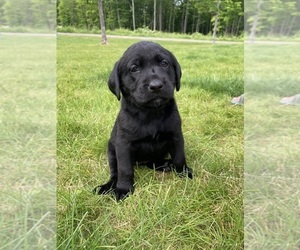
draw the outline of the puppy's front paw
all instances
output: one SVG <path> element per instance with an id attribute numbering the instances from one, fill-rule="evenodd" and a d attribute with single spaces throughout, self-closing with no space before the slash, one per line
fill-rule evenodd
<path id="1" fill-rule="evenodd" d="M 191 179 L 193 179 L 193 169 L 188 167 L 189 166 L 184 166 L 182 171 L 177 173 L 179 174 L 178 175 L 181 177 L 187 177 Z"/>
<path id="2" fill-rule="evenodd" d="M 98 194 L 98 195 L 111 193 L 115 191 L 116 186 L 115 181 L 109 180 L 106 184 L 100 185 L 94 188 L 93 191 L 94 194 Z"/>
<path id="3" fill-rule="evenodd" d="M 115 194 L 116 199 L 117 201 L 121 201 L 125 199 L 131 194 L 133 194 L 134 190 L 133 186 L 128 186 L 130 187 L 122 187 L 124 188 L 117 187 L 114 192 Z"/>

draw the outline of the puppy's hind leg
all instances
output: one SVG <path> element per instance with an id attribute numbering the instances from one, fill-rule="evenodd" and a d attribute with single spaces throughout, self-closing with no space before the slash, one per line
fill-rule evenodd
<path id="1" fill-rule="evenodd" d="M 117 162 L 115 150 L 113 145 L 109 142 L 108 149 L 108 156 L 110 171 L 110 178 L 108 182 L 102 185 L 100 185 L 94 188 L 93 191 L 94 194 L 107 194 L 115 191 L 118 177 L 117 172 Z"/>

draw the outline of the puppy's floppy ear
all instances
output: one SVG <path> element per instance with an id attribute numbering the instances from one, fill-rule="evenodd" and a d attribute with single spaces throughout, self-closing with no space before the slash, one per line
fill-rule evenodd
<path id="1" fill-rule="evenodd" d="M 117 99 L 119 100 L 121 99 L 120 88 L 120 80 L 118 71 L 119 63 L 120 62 L 116 62 L 114 66 L 113 70 L 110 75 L 108 82 L 108 84 L 109 88 L 114 95 L 116 95 Z"/>
<path id="2" fill-rule="evenodd" d="M 175 57 L 172 53 L 170 53 L 171 55 L 172 61 L 172 65 L 174 68 L 175 72 L 176 76 L 175 74 L 176 84 L 176 90 L 179 91 L 180 87 L 180 82 L 182 74 L 180 65 Z"/>

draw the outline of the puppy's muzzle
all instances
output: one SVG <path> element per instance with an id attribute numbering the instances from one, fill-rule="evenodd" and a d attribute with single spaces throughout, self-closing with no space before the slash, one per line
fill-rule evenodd
<path id="1" fill-rule="evenodd" d="M 155 93 L 159 93 L 163 88 L 163 83 L 159 80 L 152 80 L 149 85 L 148 87 L 149 91 Z"/>

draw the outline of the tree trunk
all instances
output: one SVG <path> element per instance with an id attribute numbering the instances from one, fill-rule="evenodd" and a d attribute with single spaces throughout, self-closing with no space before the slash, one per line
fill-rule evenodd
<path id="1" fill-rule="evenodd" d="M 132 12 L 133 26 L 133 30 L 134 32 L 136 28 L 135 25 L 135 9 L 134 0 L 132 0 Z"/>
<path id="2" fill-rule="evenodd" d="M 197 16 L 196 25 L 195 32 L 198 33 L 199 33 L 200 21 L 200 13 L 198 13 Z"/>
<path id="3" fill-rule="evenodd" d="M 159 31 L 162 31 L 162 0 L 160 0 L 160 1 L 159 5 L 160 3 L 159 8 Z"/>
<path id="4" fill-rule="evenodd" d="M 121 25 L 120 16 L 119 7 L 118 0 L 116 0 L 117 10 L 117 18 L 119 29 L 121 29 Z"/>
<path id="5" fill-rule="evenodd" d="M 237 19 L 234 19 L 233 23 L 231 24 L 230 31 L 230 35 L 232 35 L 232 37 L 235 33 L 235 31 Z"/>
<path id="6" fill-rule="evenodd" d="M 153 29 L 155 32 L 156 28 L 156 0 L 154 0 L 154 10 L 153 25 Z"/>
<path id="7" fill-rule="evenodd" d="M 254 43 L 255 37 L 256 32 L 259 18 L 259 14 L 261 3 L 262 0 L 258 0 L 257 3 L 257 10 L 254 17 L 254 21 L 251 29 L 250 38 L 250 43 Z"/>
<path id="8" fill-rule="evenodd" d="M 188 0 L 187 0 L 186 5 L 186 10 L 184 20 L 183 29 L 183 33 L 186 33 L 187 32 L 187 28 L 188 16 L 189 13 L 188 12 L 189 3 Z"/>
<path id="9" fill-rule="evenodd" d="M 192 20 L 194 21 L 192 21 L 191 30 L 193 34 L 196 24 L 195 26 L 196 20 L 196 13 L 194 12 Z"/>
<path id="10" fill-rule="evenodd" d="M 242 18 L 242 16 L 239 16 L 238 23 L 236 29 L 235 36 L 237 36 L 239 32 L 239 28 Z"/>
<path id="11" fill-rule="evenodd" d="M 101 33 L 102 40 L 101 44 L 108 44 L 107 38 L 106 35 L 105 23 L 104 18 L 103 5 L 102 0 L 98 0 L 99 17 L 100 21 Z"/>
<path id="12" fill-rule="evenodd" d="M 283 36 L 284 34 L 286 23 L 286 19 L 284 19 L 281 25 L 280 30 L 280 36 Z"/>
<path id="13" fill-rule="evenodd" d="M 295 14 L 292 19 L 291 24 L 290 24 L 286 35 L 289 36 L 290 36 L 292 30 L 296 20 L 297 16 Z"/>
<path id="14" fill-rule="evenodd" d="M 146 4 L 144 0 L 143 5 L 143 28 L 147 27 L 146 26 L 146 12 L 147 14 L 146 8 Z"/>
<path id="15" fill-rule="evenodd" d="M 217 5 L 217 13 L 215 19 L 213 31 L 213 43 L 217 42 L 216 41 L 216 35 L 218 23 L 219 15 L 219 9 L 221 0 L 218 0 Z"/>
<path id="16" fill-rule="evenodd" d="M 270 29 L 268 35 L 271 36 L 273 35 L 274 31 L 274 24 L 271 24 Z"/>
<path id="17" fill-rule="evenodd" d="M 171 29 L 172 25 L 173 15 L 174 4 L 172 4 L 172 7 L 170 11 L 169 21 L 168 28 L 168 32 L 172 33 L 170 32 L 172 32 Z"/>

